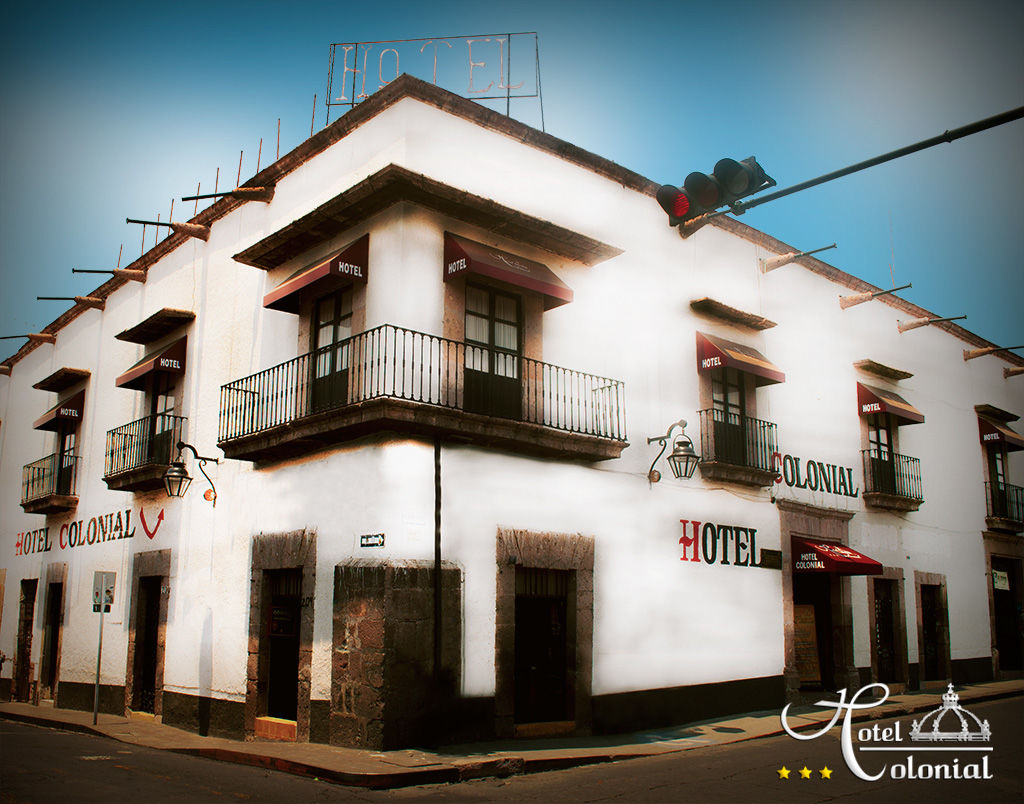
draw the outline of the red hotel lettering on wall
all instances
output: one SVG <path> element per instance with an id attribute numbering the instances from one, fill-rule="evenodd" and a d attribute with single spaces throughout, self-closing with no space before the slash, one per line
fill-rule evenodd
<path id="1" fill-rule="evenodd" d="M 701 523 L 697 521 L 679 520 L 683 525 L 683 535 L 679 540 L 679 544 L 682 545 L 682 553 L 680 560 L 687 561 L 687 548 L 692 546 L 693 552 L 693 557 L 688 560 L 695 562 L 700 562 L 698 539 L 698 533 Z M 687 537 L 685 534 L 687 524 L 692 524 L 693 533 L 693 537 Z"/>
<path id="2" fill-rule="evenodd" d="M 164 518 L 164 509 L 161 509 L 159 513 L 154 527 L 151 532 L 149 528 L 144 515 L 144 509 L 140 506 L 140 519 L 146 536 L 151 540 L 154 538 Z"/>
<path id="3" fill-rule="evenodd" d="M 756 529 L 734 525 L 730 526 L 712 523 L 704 523 L 682 519 L 683 533 L 679 540 L 682 550 L 681 561 L 702 562 L 709 564 L 719 563 L 725 565 L 732 564 L 736 566 L 757 567 Z M 687 524 L 692 527 L 692 536 L 686 536 Z M 692 557 L 688 557 L 688 552 L 692 548 Z M 733 550 L 730 562 L 730 546 Z"/>
<path id="4" fill-rule="evenodd" d="M 15 556 L 27 555 L 42 552 L 48 552 L 52 550 L 52 543 L 48 527 L 44 527 L 36 530 L 18 533 L 16 538 L 15 551 Z"/>

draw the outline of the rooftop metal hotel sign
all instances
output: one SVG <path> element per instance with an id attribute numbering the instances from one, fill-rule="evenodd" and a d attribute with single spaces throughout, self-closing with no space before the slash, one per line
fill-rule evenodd
<path id="1" fill-rule="evenodd" d="M 468 98 L 476 100 L 505 100 L 507 105 L 512 98 L 540 97 L 539 53 L 536 31 L 498 34 L 331 44 L 327 92 L 328 115 L 331 106 L 354 106 L 405 72 Z"/>

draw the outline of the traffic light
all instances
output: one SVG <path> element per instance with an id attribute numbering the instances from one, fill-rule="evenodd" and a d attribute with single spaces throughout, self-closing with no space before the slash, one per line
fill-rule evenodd
<path id="1" fill-rule="evenodd" d="M 741 161 L 725 158 L 718 161 L 711 175 L 698 172 L 690 173 L 686 178 L 682 188 L 665 185 L 658 189 L 656 196 L 659 203 L 669 216 L 670 225 L 674 226 L 725 206 L 732 206 L 740 199 L 776 184 L 765 172 L 753 156 Z"/>

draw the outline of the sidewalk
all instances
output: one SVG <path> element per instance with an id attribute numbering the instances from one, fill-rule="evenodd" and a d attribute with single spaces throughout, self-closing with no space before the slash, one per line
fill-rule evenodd
<path id="1" fill-rule="evenodd" d="M 22 703 L 0 702 L 0 718 L 103 736 L 126 743 L 272 769 L 353 786 L 378 789 L 460 781 L 558 769 L 675 752 L 783 734 L 779 711 L 753 712 L 724 719 L 624 735 L 491 742 L 441 748 L 437 751 L 409 750 L 379 752 L 330 746 L 315 743 L 247 742 L 201 736 L 137 716 L 131 718 L 102 714 L 94 727 L 91 713 Z M 930 711 L 941 705 L 942 689 L 894 695 L 885 702 L 855 719 L 866 720 Z M 963 686 L 958 691 L 961 705 L 1024 694 L 1024 679 Z M 808 729 L 827 722 L 835 710 L 807 706 L 791 708 L 787 718 L 792 728 Z"/>

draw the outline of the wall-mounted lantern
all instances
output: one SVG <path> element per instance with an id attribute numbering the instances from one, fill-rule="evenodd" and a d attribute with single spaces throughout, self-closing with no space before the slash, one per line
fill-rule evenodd
<path id="1" fill-rule="evenodd" d="M 192 445 L 178 441 L 177 448 L 179 452 L 178 459 L 170 464 L 163 477 L 165 488 L 169 497 L 183 497 L 192 481 L 191 477 L 188 473 L 183 459 L 185 449 L 190 450 L 197 461 L 200 470 L 210 485 L 210 489 L 204 493 L 204 497 L 215 507 L 217 495 L 213 482 L 205 471 L 204 467 L 207 461 L 220 462 L 217 458 L 200 456 Z"/>
<path id="2" fill-rule="evenodd" d="M 671 425 L 664 436 L 651 437 L 647 439 L 647 443 L 659 442 L 662 446 L 661 450 L 652 463 L 648 475 L 649 482 L 653 484 L 661 479 L 661 473 L 653 467 L 664 453 L 670 440 L 672 440 L 673 450 L 666 460 L 670 467 L 675 478 L 684 478 L 688 479 L 692 477 L 700 460 L 693 446 L 691 439 L 685 434 L 686 420 L 681 419 Z M 671 433 L 678 426 L 682 432 L 673 439 Z"/>

